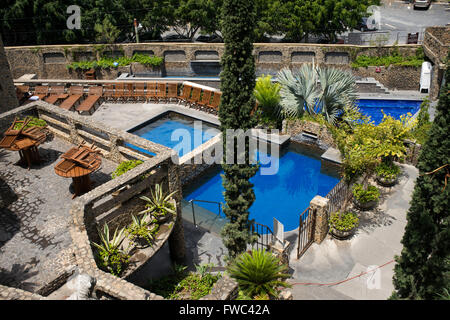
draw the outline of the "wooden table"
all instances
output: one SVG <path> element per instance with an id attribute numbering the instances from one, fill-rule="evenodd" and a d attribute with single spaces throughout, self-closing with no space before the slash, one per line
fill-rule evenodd
<path id="1" fill-rule="evenodd" d="M 27 165 L 29 171 L 32 163 L 40 163 L 41 160 L 38 149 L 37 147 L 46 140 L 47 136 L 47 129 L 44 127 L 31 127 L 26 129 L 18 131 L 18 135 L 6 135 L 0 144 L 0 147 L 13 151 L 18 151 L 19 153 L 20 159 L 19 163 L 23 163 Z"/>
<path id="2" fill-rule="evenodd" d="M 76 147 L 69 149 L 66 153 L 61 156 L 62 160 L 56 165 L 54 169 L 56 174 L 62 177 L 68 178 L 72 178 L 73 182 L 74 193 L 72 199 L 87 192 L 91 190 L 91 181 L 89 175 L 100 168 L 101 162 L 101 158 L 98 154 L 93 152 L 89 152 L 86 158 L 87 162 L 91 162 L 93 165 L 87 166 L 82 164 L 78 162 L 72 161 L 74 159 L 72 157 L 78 152 L 82 151 L 85 147 L 81 146 L 82 147 Z"/>

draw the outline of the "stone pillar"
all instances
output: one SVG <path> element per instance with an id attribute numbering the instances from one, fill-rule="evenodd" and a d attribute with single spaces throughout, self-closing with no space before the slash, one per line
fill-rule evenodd
<path id="1" fill-rule="evenodd" d="M 80 143 L 81 141 L 79 134 L 78 135 L 77 124 L 71 119 L 67 119 L 68 124 L 70 128 L 69 131 L 71 132 L 69 133 L 70 137 L 69 138 L 71 143 L 76 145 Z"/>
<path id="2" fill-rule="evenodd" d="M 18 107 L 19 103 L 17 99 L 16 92 L 13 81 L 9 65 L 4 48 L 2 40 L 0 35 L 0 87 L 0 113 L 3 113 L 12 109 Z"/>
<path id="3" fill-rule="evenodd" d="M 311 210 L 315 211 L 315 229 L 313 234 L 314 238 L 314 242 L 320 244 L 325 238 L 328 232 L 328 220 L 327 207 L 329 199 L 320 196 L 316 196 L 310 201 L 310 206 Z"/>
<path id="4" fill-rule="evenodd" d="M 177 191 L 174 196 L 176 202 L 177 210 L 177 218 L 175 223 L 173 227 L 173 231 L 169 239 L 169 246 L 170 254 L 172 261 L 182 265 L 185 261 L 185 246 L 184 231 L 182 219 L 181 201 L 182 197 L 182 192 L 179 174 L 179 170 L 177 165 L 173 164 L 171 160 L 168 160 L 168 182 L 169 192 Z"/>
<path id="5" fill-rule="evenodd" d="M 117 136 L 109 134 L 110 145 L 110 151 L 108 157 L 115 162 L 120 163 L 122 160 L 122 156 L 119 150 L 119 143 L 121 146 L 122 142 Z"/>

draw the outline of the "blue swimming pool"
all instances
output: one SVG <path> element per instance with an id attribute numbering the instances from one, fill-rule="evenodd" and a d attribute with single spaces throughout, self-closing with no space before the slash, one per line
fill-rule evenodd
<path id="1" fill-rule="evenodd" d="M 177 151 L 180 157 L 188 153 L 212 138 L 219 133 L 219 130 L 212 126 L 202 122 L 201 128 L 194 125 L 195 120 L 175 113 L 171 112 L 158 119 L 147 124 L 141 125 L 136 128 L 129 130 L 129 132 L 151 141 L 171 148 Z M 189 141 L 185 140 L 179 135 L 175 135 L 172 140 L 172 135 L 175 130 L 185 130 L 177 132 L 186 134 L 186 137 L 189 137 Z M 148 154 L 153 154 L 141 148 L 132 145 L 128 145 L 132 148 Z"/>
<path id="2" fill-rule="evenodd" d="M 400 116 L 409 113 L 413 115 L 419 110 L 420 105 L 423 101 L 411 100 L 389 100 L 367 99 L 361 99 L 356 102 L 361 112 L 366 115 L 371 117 L 372 121 L 378 124 L 382 121 L 383 117 L 381 110 L 386 114 L 391 116 L 396 119 L 400 119 Z"/>
<path id="3" fill-rule="evenodd" d="M 274 175 L 261 175 L 261 169 L 252 179 L 256 199 L 250 210 L 250 218 L 259 223 L 272 227 L 274 217 L 284 224 L 285 231 L 293 230 L 299 226 L 299 216 L 308 206 L 313 197 L 317 195 L 326 196 L 339 181 L 337 174 L 329 174 L 322 171 L 320 158 L 297 148 L 288 147 L 281 155 L 279 159 L 279 172 Z M 225 203 L 221 176 L 223 172 L 219 167 L 201 179 L 196 179 L 195 184 L 188 186 L 183 192 L 186 201 L 194 199 L 220 202 Z M 217 214 L 217 204 L 202 203 L 198 202 L 195 204 Z"/>

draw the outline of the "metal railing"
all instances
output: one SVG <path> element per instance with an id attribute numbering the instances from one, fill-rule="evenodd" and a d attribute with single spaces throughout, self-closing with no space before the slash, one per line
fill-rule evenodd
<path id="1" fill-rule="evenodd" d="M 275 236 L 272 231 L 268 226 L 255 222 L 254 222 L 251 227 L 252 234 L 256 234 L 258 238 L 257 238 L 256 242 L 252 244 L 253 249 L 255 246 L 258 251 L 261 247 L 262 248 L 267 250 L 269 247 L 274 241 Z"/>
<path id="2" fill-rule="evenodd" d="M 195 199 L 192 199 L 188 201 L 191 205 L 193 218 L 193 222 L 196 227 L 197 227 L 195 215 L 195 208 L 194 203 L 197 202 L 207 203 L 216 204 L 218 205 L 218 216 L 221 217 L 222 209 L 222 203 L 220 202 L 215 201 L 211 201 Z M 225 215 L 224 217 L 226 218 Z"/>
<path id="3" fill-rule="evenodd" d="M 344 179 L 341 179 L 339 183 L 327 194 L 325 198 L 329 199 L 329 201 L 327 207 L 327 213 L 329 217 L 332 212 L 335 212 L 341 209 L 346 199 L 348 199 L 350 190 L 350 186 L 346 183 Z"/>

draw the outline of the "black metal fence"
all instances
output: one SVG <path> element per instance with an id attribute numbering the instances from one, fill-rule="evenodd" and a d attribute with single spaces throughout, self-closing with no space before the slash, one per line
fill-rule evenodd
<path id="1" fill-rule="evenodd" d="M 268 226 L 254 222 L 251 228 L 252 234 L 256 234 L 258 238 L 257 239 L 255 243 L 253 244 L 253 248 L 255 248 L 255 246 L 258 251 L 261 248 L 267 250 L 269 247 L 273 242 L 275 237 L 272 231 Z"/>
<path id="2" fill-rule="evenodd" d="M 299 224 L 298 244 L 297 251 L 297 259 L 299 259 L 306 251 L 309 247 L 314 241 L 315 219 L 315 211 L 309 207 L 300 215 Z"/>
<path id="3" fill-rule="evenodd" d="M 328 216 L 332 213 L 342 209 L 342 207 L 345 202 L 345 200 L 349 198 L 350 194 L 350 186 L 343 180 L 345 179 L 341 179 L 339 183 L 328 193 L 326 197 L 329 201 L 327 207 L 327 212 Z"/>

